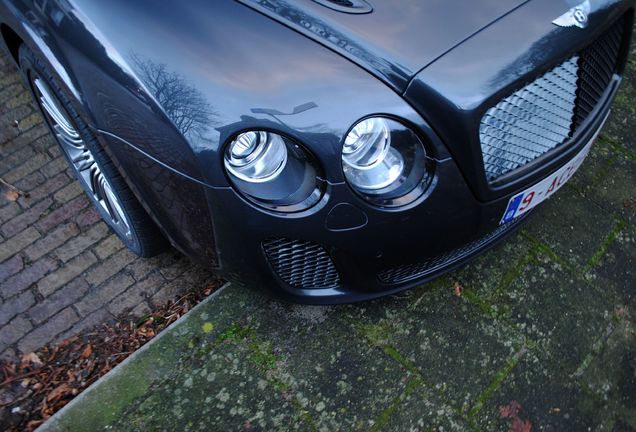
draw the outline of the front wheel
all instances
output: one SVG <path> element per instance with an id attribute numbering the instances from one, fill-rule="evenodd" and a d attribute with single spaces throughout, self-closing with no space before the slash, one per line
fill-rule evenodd
<path id="1" fill-rule="evenodd" d="M 143 257 L 153 256 L 165 250 L 167 246 L 167 242 L 154 223 L 137 200 L 108 156 L 98 143 L 93 133 L 73 108 L 42 61 L 28 48 L 22 44 L 19 51 L 19 62 L 21 71 L 29 84 L 34 97 L 54 137 L 87 195 L 109 227 L 133 253 Z"/>

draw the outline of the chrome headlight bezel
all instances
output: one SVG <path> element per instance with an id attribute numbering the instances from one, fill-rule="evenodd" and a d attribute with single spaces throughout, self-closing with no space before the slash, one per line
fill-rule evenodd
<path id="1" fill-rule="evenodd" d="M 222 163 L 224 171 L 230 183 L 237 192 L 250 202 L 262 208 L 278 213 L 294 213 L 308 210 L 319 202 L 324 194 L 326 186 L 323 175 L 317 160 L 312 153 L 294 139 L 280 132 L 262 128 L 239 131 L 234 134 L 227 140 L 222 152 Z M 271 169 L 262 176 L 251 176 L 247 173 L 256 173 L 253 169 L 258 162 L 257 157 L 267 157 L 266 149 L 255 149 L 253 159 L 248 156 L 237 159 L 237 154 L 232 151 L 234 144 L 249 134 L 257 134 L 263 137 L 273 138 L 270 142 L 275 142 L 274 154 L 281 159 L 272 165 Z M 236 169 L 242 166 L 252 169 L 242 172 Z M 281 145 L 284 146 L 284 156 L 281 152 Z M 237 166 L 232 166 L 233 161 L 238 162 Z"/>
<path id="2" fill-rule="evenodd" d="M 425 143 L 416 132 L 414 128 L 403 121 L 392 116 L 378 114 L 365 117 L 355 122 L 345 135 L 341 155 L 341 161 L 344 177 L 346 182 L 355 194 L 374 206 L 390 209 L 410 205 L 425 193 L 433 180 L 434 166 L 434 160 L 428 157 L 428 152 Z M 384 170 L 394 169 L 400 173 L 388 175 L 383 173 L 377 177 L 394 181 L 388 182 L 378 182 L 365 188 L 360 185 L 359 179 L 364 178 L 364 174 L 357 179 L 352 172 L 356 169 L 347 158 L 349 154 L 346 148 L 350 137 L 356 134 L 356 129 L 362 125 L 362 130 L 371 130 L 378 136 L 385 136 L 387 149 L 374 151 L 373 155 L 384 155 L 392 158 L 391 164 L 385 164 Z M 365 166 L 357 168 L 359 173 L 368 170 L 376 169 L 382 166 L 383 161 L 377 160 Z M 366 126 L 364 122 L 379 122 L 383 123 L 382 128 Z"/>

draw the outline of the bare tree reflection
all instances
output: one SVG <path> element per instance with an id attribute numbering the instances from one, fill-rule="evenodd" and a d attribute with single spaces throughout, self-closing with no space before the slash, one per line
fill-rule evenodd
<path id="1" fill-rule="evenodd" d="M 152 60 L 143 58 L 135 53 L 130 56 L 135 71 L 140 79 L 164 110 L 166 114 L 185 137 L 197 139 L 207 139 L 206 134 L 214 124 L 214 117 L 219 115 L 208 102 L 201 92 L 186 81 L 184 77 L 177 73 L 169 70 L 166 64 L 153 62 Z"/>
<path id="2" fill-rule="evenodd" d="M 397 80 L 409 82 L 411 71 L 405 70 L 403 66 L 396 65 L 358 43 L 332 25 L 305 11 L 303 7 L 295 4 L 299 2 L 283 0 L 239 0 L 268 14 L 274 14 L 284 19 L 298 30 L 310 34 L 323 40 L 338 51 L 343 51 L 359 59 L 366 64 L 371 66 L 371 70 L 381 71 L 386 76 Z"/>

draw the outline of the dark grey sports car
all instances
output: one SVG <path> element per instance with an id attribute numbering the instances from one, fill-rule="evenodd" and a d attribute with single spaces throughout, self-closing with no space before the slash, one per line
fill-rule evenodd
<path id="1" fill-rule="evenodd" d="M 216 269 L 231 280 L 269 289 L 292 300 L 319 304 L 363 300 L 403 290 L 434 277 L 486 249 L 518 225 L 533 208 L 556 192 L 578 169 L 607 116 L 625 66 L 634 15 L 632 0 L 187 0 L 1 0 L 0 29 L 5 48 L 16 63 L 79 180 L 105 220 L 131 250 L 144 257 L 158 253 L 170 243 L 205 266 Z"/>

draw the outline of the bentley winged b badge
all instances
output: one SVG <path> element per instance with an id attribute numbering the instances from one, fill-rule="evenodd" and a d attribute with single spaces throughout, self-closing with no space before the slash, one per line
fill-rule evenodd
<path id="1" fill-rule="evenodd" d="M 588 24 L 588 17 L 591 11 L 591 5 L 590 0 L 587 0 L 579 5 L 572 8 L 564 14 L 553 21 L 553 24 L 563 27 L 571 27 L 575 26 L 581 28 L 586 28 Z"/>

